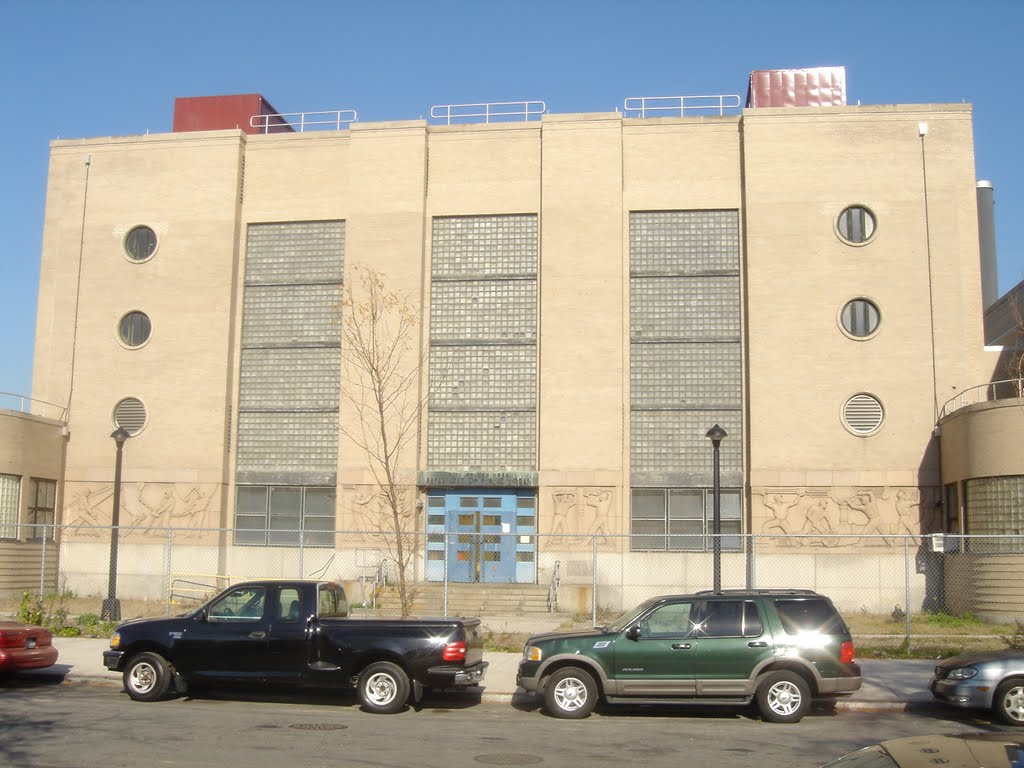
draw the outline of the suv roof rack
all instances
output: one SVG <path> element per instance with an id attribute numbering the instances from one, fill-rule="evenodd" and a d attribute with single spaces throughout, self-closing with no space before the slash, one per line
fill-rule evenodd
<path id="1" fill-rule="evenodd" d="M 698 591 L 693 594 L 702 595 L 710 594 L 733 595 L 815 595 L 819 594 L 815 590 L 805 589 L 721 589 L 719 590 L 704 590 Z"/>

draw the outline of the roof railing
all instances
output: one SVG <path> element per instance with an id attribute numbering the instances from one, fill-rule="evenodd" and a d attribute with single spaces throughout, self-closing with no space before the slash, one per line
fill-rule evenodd
<path id="1" fill-rule="evenodd" d="M 533 116 L 538 118 L 547 111 L 546 103 L 542 101 L 521 101 L 519 102 L 498 102 L 467 104 L 436 105 L 431 107 L 430 114 L 432 119 L 445 121 L 446 125 L 451 125 L 454 120 L 462 120 L 471 121 L 476 119 L 483 118 L 485 123 L 518 120 L 529 121 Z"/>
<path id="2" fill-rule="evenodd" d="M 250 126 L 258 129 L 263 133 L 277 132 L 275 129 L 289 127 L 296 132 L 303 132 L 307 130 L 340 130 L 349 124 L 357 121 L 357 112 L 353 110 L 330 110 L 314 112 L 276 113 L 255 115 L 250 118 Z"/>
<path id="3" fill-rule="evenodd" d="M 698 95 L 696 96 L 657 96 L 631 97 L 624 100 L 623 107 L 625 112 L 637 112 L 639 117 L 660 116 L 664 113 L 681 116 L 697 113 L 717 112 L 719 116 L 726 114 L 726 110 L 738 110 L 741 105 L 740 95 Z"/>
<path id="4" fill-rule="evenodd" d="M 942 407 L 939 414 L 940 419 L 966 406 L 978 403 L 1007 399 L 1024 398 L 1024 378 L 1017 378 L 991 382 L 966 389 L 947 401 Z"/>
<path id="5" fill-rule="evenodd" d="M 26 414 L 34 415 L 61 421 L 65 419 L 66 407 L 14 393 L 0 392 L 0 409 L 11 410 Z"/>

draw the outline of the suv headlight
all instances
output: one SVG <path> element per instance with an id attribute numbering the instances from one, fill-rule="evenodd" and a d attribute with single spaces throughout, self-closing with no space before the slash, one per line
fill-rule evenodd
<path id="1" fill-rule="evenodd" d="M 528 645 L 524 647 L 523 656 L 524 660 L 537 662 L 542 661 L 543 653 L 540 647 Z"/>
<path id="2" fill-rule="evenodd" d="M 977 669 L 970 667 L 963 667 L 961 668 L 957 668 L 950 671 L 947 677 L 948 679 L 959 680 L 966 680 L 975 677 L 978 673 Z"/>

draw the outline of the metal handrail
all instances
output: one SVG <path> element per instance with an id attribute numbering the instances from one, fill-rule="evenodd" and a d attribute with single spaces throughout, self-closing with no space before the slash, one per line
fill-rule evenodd
<path id="1" fill-rule="evenodd" d="M 304 132 L 307 128 L 325 130 L 341 130 L 342 126 L 358 121 L 356 110 L 327 110 L 329 111 L 263 114 L 255 115 L 250 118 L 250 127 L 261 129 L 264 134 L 270 133 L 272 127 L 287 126 L 298 132 Z M 280 119 L 284 122 L 272 122 L 273 119 Z M 324 119 L 310 119 L 320 118 L 324 116 L 332 116 Z M 291 122 L 288 118 L 294 118 Z"/>
<path id="2" fill-rule="evenodd" d="M 727 109 L 740 109 L 741 101 L 739 95 L 697 95 L 695 96 L 673 96 L 629 97 L 624 100 L 623 107 L 626 112 L 640 112 L 639 117 L 647 117 L 649 112 L 672 112 L 684 116 L 689 112 L 698 112 L 717 111 L 719 116 L 724 115 Z"/>
<path id="3" fill-rule="evenodd" d="M 4 408 L 4 402 L 16 403 L 16 406 L 8 409 L 27 414 L 36 415 L 61 421 L 65 419 L 66 407 L 14 393 L 0 392 L 0 408 Z M 57 415 L 53 416 L 49 415 L 49 409 L 53 408 Z M 36 406 L 43 406 L 37 410 Z"/>
<path id="4" fill-rule="evenodd" d="M 484 117 L 484 123 L 490 123 L 492 118 L 520 117 L 525 121 L 529 121 L 530 117 L 543 115 L 547 110 L 546 102 L 542 101 L 521 101 L 517 102 L 499 102 L 468 104 L 436 105 L 431 107 L 430 114 L 431 118 L 445 120 L 447 125 L 451 125 L 453 119 L 458 120 Z"/>
<path id="5" fill-rule="evenodd" d="M 939 414 L 940 419 L 968 405 L 984 402 L 1006 399 L 1024 398 L 1024 378 L 1016 378 L 991 382 L 966 389 L 944 403 Z"/>
<path id="6" fill-rule="evenodd" d="M 549 586 L 547 600 L 547 608 L 548 612 L 558 612 L 558 602 L 557 598 L 558 586 L 560 582 L 560 561 L 555 561 L 552 574 L 552 578 Z"/>

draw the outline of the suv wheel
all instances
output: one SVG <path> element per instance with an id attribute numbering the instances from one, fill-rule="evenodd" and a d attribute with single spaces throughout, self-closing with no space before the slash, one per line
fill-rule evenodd
<path id="1" fill-rule="evenodd" d="M 776 723 L 795 723 L 800 721 L 811 707 L 811 693 L 809 685 L 799 674 L 785 670 L 767 673 L 757 689 L 756 697 L 759 710 L 765 720 Z"/>
<path id="2" fill-rule="evenodd" d="M 583 669 L 575 667 L 564 667 L 551 674 L 544 688 L 544 698 L 547 711 L 556 717 L 567 719 L 579 719 L 588 716 L 595 708 L 597 701 L 597 687 L 592 675 Z"/>

